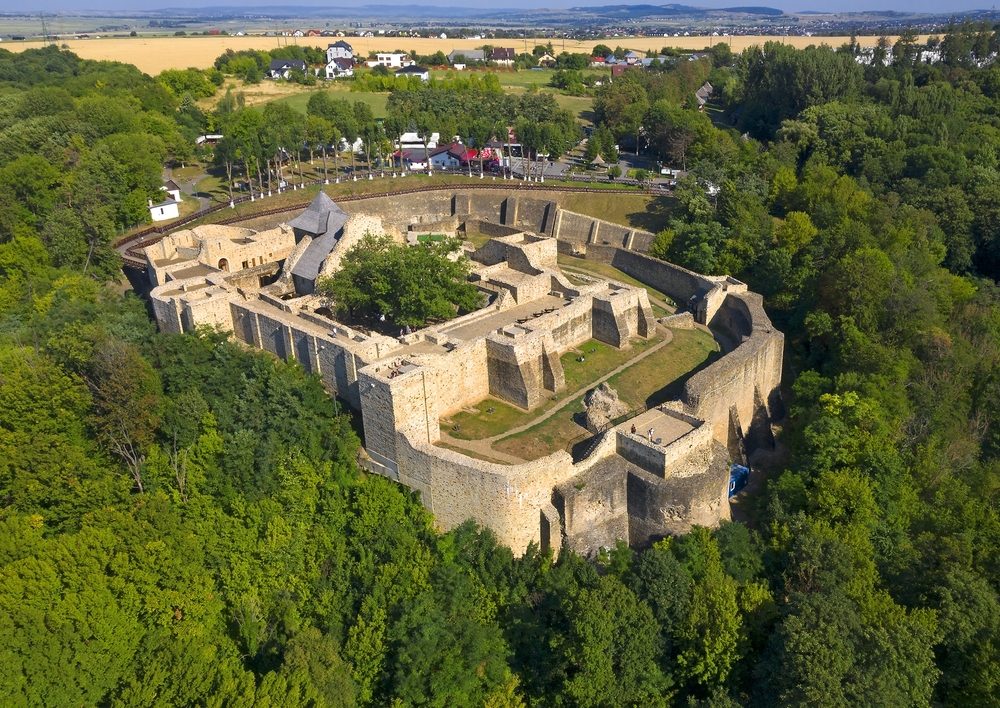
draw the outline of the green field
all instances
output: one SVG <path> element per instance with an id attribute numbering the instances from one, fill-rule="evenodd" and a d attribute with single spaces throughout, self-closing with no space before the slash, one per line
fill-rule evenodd
<path id="1" fill-rule="evenodd" d="M 616 223 L 628 225 L 655 233 L 667 227 L 673 216 L 675 201 L 672 197 L 651 195 L 637 190 L 634 195 L 615 193 L 602 194 L 594 193 L 566 194 L 560 201 L 561 206 L 568 210 L 589 215 Z M 593 188 L 606 185 L 610 188 L 622 186 L 606 183 L 595 183 Z"/>
<path id="2" fill-rule="evenodd" d="M 380 118 L 386 117 L 386 106 L 389 95 L 387 92 L 360 92 L 350 91 L 347 84 L 339 84 L 333 88 L 322 88 L 318 91 L 326 91 L 331 94 L 334 99 L 345 99 L 351 102 L 363 102 L 370 106 L 375 117 Z M 306 113 L 308 102 L 314 91 L 306 91 L 281 98 L 276 100 L 285 103 L 301 113 Z"/>
<path id="3" fill-rule="evenodd" d="M 541 71 L 507 71 L 495 72 L 499 78 L 501 85 L 508 93 L 519 94 L 533 88 L 553 94 L 559 106 L 570 111 L 582 124 L 593 125 L 593 98 L 585 96 L 573 96 L 565 95 L 548 86 L 554 70 Z M 312 90 L 305 90 L 272 100 L 286 103 L 299 112 L 305 113 L 309 99 L 315 91 L 327 91 L 342 99 L 363 102 L 370 106 L 375 117 L 385 117 L 389 92 L 350 91 L 351 83 L 348 79 Z M 431 74 L 434 79 L 457 77 L 468 73 L 449 70 L 432 70 Z"/>

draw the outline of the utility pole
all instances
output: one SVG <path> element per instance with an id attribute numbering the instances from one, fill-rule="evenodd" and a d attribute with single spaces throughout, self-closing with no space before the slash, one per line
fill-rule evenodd
<path id="1" fill-rule="evenodd" d="M 44 43 L 49 43 L 49 36 L 46 25 L 44 17 L 44 13 L 39 13 L 40 18 L 43 38 Z"/>

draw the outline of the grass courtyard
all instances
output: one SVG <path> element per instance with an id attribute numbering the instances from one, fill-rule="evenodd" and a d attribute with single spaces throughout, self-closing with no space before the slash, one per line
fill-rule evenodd
<path id="1" fill-rule="evenodd" d="M 492 397 L 441 421 L 442 432 L 457 440 L 485 440 L 515 429 L 530 426 L 492 442 L 491 449 L 502 454 L 525 460 L 537 459 L 561 449 L 587 435 L 587 430 L 575 420 L 584 410 L 582 389 L 587 388 L 628 361 L 655 347 L 663 339 L 662 335 L 649 340 L 635 340 L 630 350 L 620 350 L 592 339 L 561 357 L 566 375 L 566 389 L 534 411 L 527 412 Z M 697 330 L 672 330 L 673 338 L 671 342 L 612 376 L 608 381 L 630 409 L 656 405 L 676 397 L 688 375 L 710 363 L 718 356 L 719 346 L 708 332 Z M 530 424 L 554 409 L 554 414 L 534 425 Z M 475 456 L 488 457 L 489 453 L 480 449 Z M 460 446 L 450 445 L 450 449 L 464 451 Z M 581 354 L 586 358 L 584 362 L 577 361 Z"/>
<path id="2" fill-rule="evenodd" d="M 563 393 L 555 395 L 534 411 L 525 411 L 493 397 L 485 399 L 470 409 L 453 415 L 441 421 L 442 430 L 455 439 L 476 440 L 488 438 L 527 424 L 548 411 L 565 404 L 566 397 L 602 377 L 662 340 L 662 335 L 648 340 L 634 340 L 631 349 L 620 350 L 602 342 L 592 339 L 563 354 L 560 358 L 565 374 L 566 386 Z"/>

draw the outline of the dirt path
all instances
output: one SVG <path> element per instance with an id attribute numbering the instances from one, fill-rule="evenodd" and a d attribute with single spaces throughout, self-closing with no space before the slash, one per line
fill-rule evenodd
<path id="1" fill-rule="evenodd" d="M 477 440 L 463 440 L 451 437 L 442 431 L 442 439 L 450 445 L 463 448 L 498 460 L 502 459 L 511 461 L 512 464 L 519 464 L 527 461 L 493 449 L 492 444 L 502 439 L 512 436 L 536 426 L 542 423 L 564 409 L 572 401 L 636 363 L 658 351 L 672 342 L 673 336 L 669 328 L 657 324 L 657 329 L 663 330 L 665 339 L 638 356 L 627 361 L 598 379 L 575 391 L 565 397 L 562 404 L 527 423 L 490 437 Z"/>

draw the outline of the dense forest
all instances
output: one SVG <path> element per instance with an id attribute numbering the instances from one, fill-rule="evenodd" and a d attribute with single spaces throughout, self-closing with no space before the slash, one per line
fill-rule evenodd
<path id="1" fill-rule="evenodd" d="M 997 491 L 1000 480 L 1000 221 L 1000 69 L 972 55 L 980 31 L 956 29 L 941 64 L 918 64 L 903 50 L 890 62 L 859 65 L 851 48 L 795 50 L 777 45 L 655 72 L 631 72 L 598 90 L 594 106 L 601 129 L 690 168 L 678 187 L 675 220 L 655 241 L 654 254 L 706 272 L 734 274 L 765 295 L 769 313 L 787 336 L 786 407 L 779 453 L 756 500 L 753 523 L 702 529 L 637 552 L 621 546 L 595 559 L 530 551 L 520 559 L 471 523 L 443 535 L 411 492 L 357 467 L 359 440 L 348 415 L 299 367 L 241 348 L 212 332 L 181 336 L 157 334 L 140 300 L 114 286 L 119 264 L 109 242 L 157 189 L 162 161 L 185 158 L 198 127 L 236 117 L 202 115 L 187 96 L 124 65 L 87 62 L 54 48 L 0 54 L 0 630 L 0 703 L 7 705 L 691 705 L 991 705 L 1000 702 Z M 710 113 L 696 111 L 692 93 L 708 77 L 719 92 Z M 433 97 L 401 95 L 390 100 L 431 113 Z M 309 113 L 336 124 L 339 108 L 317 105 Z"/>

